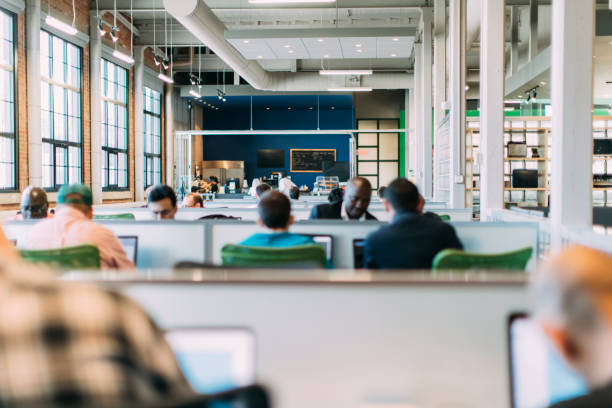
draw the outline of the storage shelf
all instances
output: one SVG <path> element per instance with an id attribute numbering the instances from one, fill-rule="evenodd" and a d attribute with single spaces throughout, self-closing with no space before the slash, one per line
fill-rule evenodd
<path id="1" fill-rule="evenodd" d="M 608 191 L 612 190 L 612 186 L 608 187 L 593 187 L 593 191 Z"/>
<path id="2" fill-rule="evenodd" d="M 550 189 L 548 188 L 504 188 L 505 191 L 547 191 Z"/>
<path id="3" fill-rule="evenodd" d="M 507 158 L 506 158 L 503 160 L 508 162 L 511 161 L 545 161 L 550 160 L 546 157 L 534 158 L 533 157 L 529 158 L 511 157 Z"/>

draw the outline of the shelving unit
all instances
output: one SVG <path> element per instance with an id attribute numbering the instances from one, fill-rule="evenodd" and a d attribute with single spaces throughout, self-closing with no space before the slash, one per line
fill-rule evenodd
<path id="1" fill-rule="evenodd" d="M 552 155 L 551 146 L 552 135 L 551 131 L 552 123 L 550 117 L 507 117 L 505 121 L 504 142 L 504 201 L 507 206 L 513 205 L 524 206 L 548 206 L 549 198 L 551 166 L 550 161 Z M 466 205 L 473 208 L 475 220 L 480 218 L 480 173 L 479 170 L 480 118 L 476 117 L 467 117 L 466 144 Z M 593 154 L 593 175 L 599 175 L 610 176 L 610 182 L 603 185 L 593 185 L 593 206 L 612 206 L 612 154 L 598 155 Z M 512 171 L 516 169 L 529 169 L 538 170 L 538 188 L 512 188 Z M 596 116 L 593 122 L 593 139 L 612 139 L 612 116 Z M 525 142 L 528 156 L 532 156 L 531 148 L 537 149 L 538 157 L 508 157 L 508 142 Z"/>

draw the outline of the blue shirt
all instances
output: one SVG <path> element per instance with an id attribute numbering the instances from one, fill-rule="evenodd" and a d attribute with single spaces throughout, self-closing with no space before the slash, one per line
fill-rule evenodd
<path id="1" fill-rule="evenodd" d="M 314 242 L 313 238 L 308 236 L 304 236 L 287 232 L 280 233 L 256 233 L 239 244 L 243 246 L 264 247 L 276 247 L 280 248 L 300 245 L 313 244 Z"/>

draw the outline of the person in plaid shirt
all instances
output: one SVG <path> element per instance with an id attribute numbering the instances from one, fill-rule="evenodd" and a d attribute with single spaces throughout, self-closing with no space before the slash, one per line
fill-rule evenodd
<path id="1" fill-rule="evenodd" d="M 40 268 L 23 263 L 7 241 L 0 227 L 0 406 L 88 407 L 125 406 L 150 406 L 167 401 L 194 397 L 194 392 L 181 372 L 174 355 L 159 329 L 147 314 L 135 303 L 122 295 L 88 285 L 57 281 Z"/>

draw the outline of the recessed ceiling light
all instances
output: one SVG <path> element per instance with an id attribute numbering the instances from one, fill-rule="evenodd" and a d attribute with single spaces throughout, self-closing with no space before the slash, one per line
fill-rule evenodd
<path id="1" fill-rule="evenodd" d="M 325 41 L 324 40 L 323 38 L 319 38 L 318 40 L 317 38 L 317 42 L 321 43 Z"/>
<path id="2" fill-rule="evenodd" d="M 288 110 L 292 110 L 292 107 L 288 107 Z"/>
<path id="3" fill-rule="evenodd" d="M 294 50 L 289 50 L 288 52 L 289 54 L 293 54 L 294 52 Z"/>
<path id="4" fill-rule="evenodd" d="M 397 57 L 397 54 L 393 53 L 392 55 L 391 53 L 391 57 Z"/>
<path id="5" fill-rule="evenodd" d="M 362 53 L 362 50 L 361 49 L 357 49 L 356 52 L 361 53 Z"/>
<path id="6" fill-rule="evenodd" d="M 257 56 L 257 59 L 263 59 L 263 56 L 259 55 L 261 56 Z"/>
<path id="7" fill-rule="evenodd" d="M 395 42 L 398 42 L 399 40 L 399 38 L 393 38 L 394 43 Z"/>
<path id="8" fill-rule="evenodd" d="M 327 58 L 329 58 L 329 56 L 330 55 L 326 54 L 322 57 Z"/>
<path id="9" fill-rule="evenodd" d="M 249 42 L 249 40 L 243 40 L 244 45 L 245 44 L 248 44 Z"/>
<path id="10" fill-rule="evenodd" d="M 543 81 L 539 83 L 541 84 L 539 85 L 545 86 L 547 83 Z"/>
<path id="11" fill-rule="evenodd" d="M 270 107 L 266 107 L 266 110 L 270 110 L 271 108 Z"/>
<path id="12" fill-rule="evenodd" d="M 362 47 L 362 45 L 360 44 L 355 44 L 355 46 L 359 48 L 360 47 Z"/>
<path id="13" fill-rule="evenodd" d="M 291 48 L 291 45 L 287 44 L 282 47 L 286 48 Z"/>

